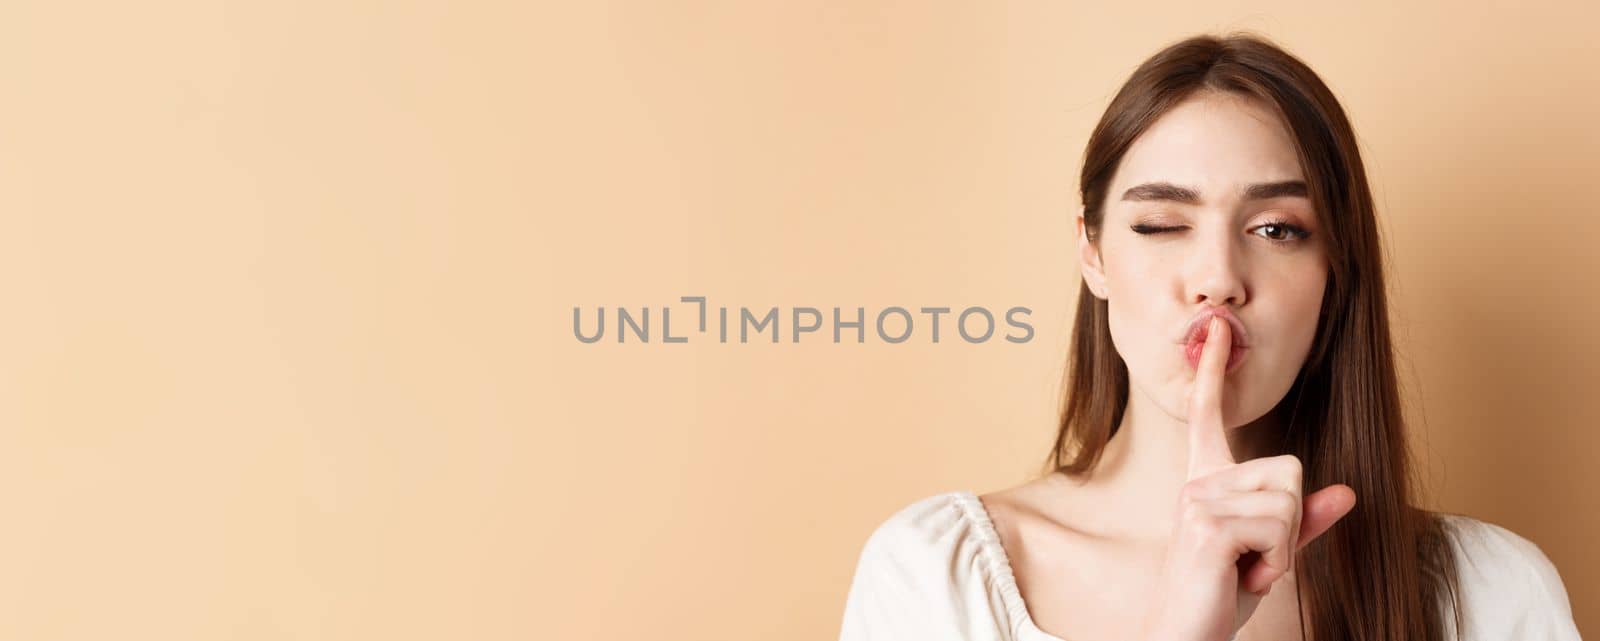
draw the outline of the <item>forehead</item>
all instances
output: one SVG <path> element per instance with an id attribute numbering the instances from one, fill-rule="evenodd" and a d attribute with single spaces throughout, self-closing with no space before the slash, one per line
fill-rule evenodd
<path id="1" fill-rule="evenodd" d="M 1291 134 L 1278 116 L 1267 106 L 1256 100 L 1235 94 L 1203 92 L 1184 101 L 1164 114 L 1134 141 L 1120 162 L 1113 179 L 1108 199 L 1114 201 L 1127 186 L 1157 181 L 1193 186 L 1208 200 L 1246 184 L 1268 181 L 1303 179 Z"/>

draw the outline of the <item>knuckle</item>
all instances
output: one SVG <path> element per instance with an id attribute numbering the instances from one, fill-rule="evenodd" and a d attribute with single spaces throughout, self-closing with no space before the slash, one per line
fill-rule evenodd
<path id="1" fill-rule="evenodd" d="M 1201 514 L 1192 520 L 1187 522 L 1188 527 L 1192 534 L 1192 539 L 1195 545 L 1202 549 L 1213 549 L 1222 546 L 1225 542 L 1225 531 L 1220 520 L 1212 514 Z"/>
<path id="2" fill-rule="evenodd" d="M 1272 519 L 1272 535 L 1274 540 L 1279 541 L 1288 542 L 1291 530 L 1291 523 L 1280 519 Z"/>
<path id="3" fill-rule="evenodd" d="M 1209 534 L 1218 528 L 1218 517 L 1204 506 L 1198 503 L 1185 506 L 1182 512 L 1182 524 L 1185 529 L 1197 534 Z"/>
<path id="4" fill-rule="evenodd" d="M 1292 520 L 1294 516 L 1298 513 L 1300 507 L 1298 498 L 1291 492 L 1279 490 L 1273 493 L 1275 498 L 1273 499 L 1276 513 L 1284 516 Z"/>
<path id="5" fill-rule="evenodd" d="M 1269 586 L 1275 583 L 1284 576 L 1285 571 L 1273 566 L 1269 566 L 1270 569 L 1262 573 L 1262 583 L 1263 583 Z"/>
<path id="6" fill-rule="evenodd" d="M 1293 487 L 1300 487 L 1303 474 L 1303 465 L 1299 458 L 1291 454 L 1286 454 L 1276 457 L 1276 465 L 1285 479 L 1292 481 Z"/>

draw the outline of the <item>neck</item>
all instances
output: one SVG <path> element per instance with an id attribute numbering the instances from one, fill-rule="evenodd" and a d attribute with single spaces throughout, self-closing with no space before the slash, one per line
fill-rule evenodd
<path id="1" fill-rule="evenodd" d="M 1175 522 L 1178 497 L 1187 478 L 1189 424 L 1181 418 L 1171 416 L 1135 390 L 1115 434 L 1109 441 L 1088 483 L 1104 493 L 1109 505 L 1118 505 L 1115 530 L 1127 538 L 1162 542 L 1170 536 Z M 1245 425 L 1229 426 L 1226 436 L 1236 462 L 1278 454 L 1284 423 L 1275 411 Z"/>

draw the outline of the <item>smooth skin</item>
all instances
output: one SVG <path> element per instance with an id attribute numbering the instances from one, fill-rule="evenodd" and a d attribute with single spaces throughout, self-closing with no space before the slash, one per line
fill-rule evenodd
<path id="1" fill-rule="evenodd" d="M 1297 466 L 1271 456 L 1289 419 L 1284 401 L 1314 342 L 1328 268 L 1324 234 L 1311 201 L 1302 194 L 1251 195 L 1250 186 L 1304 179 L 1291 132 L 1270 107 L 1236 95 L 1204 91 L 1171 108 L 1129 146 L 1109 183 L 1098 240 L 1088 241 L 1084 216 L 1076 217 L 1080 271 L 1090 293 L 1106 302 L 1112 344 L 1127 366 L 1130 396 L 1120 423 L 1093 469 L 1080 477 L 1054 473 L 980 497 L 993 519 L 1031 618 L 1040 629 L 1074 641 L 1137 639 L 1148 630 L 1150 641 L 1223 640 L 1236 628 L 1239 641 L 1283 641 L 1300 638 L 1295 575 L 1286 571 L 1288 551 L 1313 538 L 1354 505 L 1354 493 L 1339 485 L 1300 499 Z M 1196 313 L 1225 307 L 1243 323 L 1250 339 L 1244 362 L 1233 372 L 1205 374 L 1188 363 L 1181 338 Z M 1195 197 L 1185 201 L 1128 197 L 1134 187 L 1165 183 L 1189 189 Z M 1263 543 L 1275 529 L 1292 531 L 1296 543 Z M 1275 526 L 1253 518 L 1268 518 L 1300 527 Z"/>
<path id="2" fill-rule="evenodd" d="M 1147 621 L 1143 639 L 1213 641 L 1224 640 L 1242 627 L 1277 580 L 1292 570 L 1293 554 L 1326 531 L 1354 507 L 1356 496 L 1350 487 L 1337 483 L 1303 498 L 1301 461 L 1291 455 L 1264 457 L 1237 463 L 1229 446 L 1222 414 L 1225 373 L 1231 330 L 1228 323 L 1213 318 L 1189 401 L 1187 481 L 1180 492 L 1179 516 L 1165 562 L 1156 603 Z"/>

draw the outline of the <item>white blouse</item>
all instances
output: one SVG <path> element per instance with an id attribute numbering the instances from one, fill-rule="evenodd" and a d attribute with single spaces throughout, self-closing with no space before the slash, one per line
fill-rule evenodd
<path id="1" fill-rule="evenodd" d="M 1016 585 L 1009 561 L 984 506 L 971 491 L 954 491 L 920 499 L 894 513 L 871 534 L 861 551 L 844 609 L 840 641 L 940 640 L 985 641 L 1064 641 L 1034 625 Z M 1534 543 L 1502 527 L 1465 516 L 1443 514 L 1458 558 L 1464 641 L 1580 641 L 1564 585 L 1553 564 Z M 1454 635 L 1453 619 L 1446 617 L 1446 633 Z"/>

